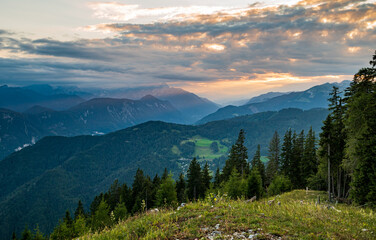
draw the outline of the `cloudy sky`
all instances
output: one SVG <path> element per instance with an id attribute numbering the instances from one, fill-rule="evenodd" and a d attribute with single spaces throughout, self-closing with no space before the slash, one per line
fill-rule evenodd
<path id="1" fill-rule="evenodd" d="M 358 69 L 367 65 L 376 47 L 376 0 L 361 1 L 287 0 L 250 1 L 238 0 L 113 0 L 109 1 L 63 0 L 0 0 L 0 84 L 17 85 L 40 83 L 77 85 L 81 87 L 125 87 L 163 83 L 183 88 L 218 102 L 246 98 L 269 91 L 285 91 L 300 90 L 320 83 L 349 80 Z"/>

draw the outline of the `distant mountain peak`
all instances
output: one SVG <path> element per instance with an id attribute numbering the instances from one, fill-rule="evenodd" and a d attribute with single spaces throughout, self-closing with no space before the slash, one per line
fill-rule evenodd
<path id="1" fill-rule="evenodd" d="M 38 105 L 36 105 L 30 108 L 25 111 L 24 112 L 24 113 L 29 114 L 39 114 L 45 112 L 52 112 L 55 110 Z"/>
<path id="2" fill-rule="evenodd" d="M 159 99 L 150 94 L 149 94 L 147 95 L 146 95 L 139 100 L 143 101 L 161 101 Z"/>

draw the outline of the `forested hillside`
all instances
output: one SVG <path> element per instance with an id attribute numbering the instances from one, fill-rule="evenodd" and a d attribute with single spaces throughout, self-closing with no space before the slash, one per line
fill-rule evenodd
<path id="1" fill-rule="evenodd" d="M 199 126 L 190 126 L 164 123 L 160 122 L 149 122 L 123 130 L 102 136 L 82 136 L 70 138 L 62 137 L 47 137 L 33 145 L 11 155 L 0 162 L 0 186 L 2 190 L 0 197 L 0 217 L 5 220 L 1 223 L 1 235 L 5 235 L 14 228 L 19 232 L 27 222 L 32 229 L 38 223 L 43 232 L 49 232 L 56 223 L 58 218 L 68 209 L 72 211 L 80 198 L 87 205 L 92 198 L 99 192 L 103 191 L 110 186 L 115 178 L 122 182 L 131 183 L 138 167 L 142 168 L 146 174 L 152 176 L 157 173 L 161 174 L 165 166 L 177 177 L 182 170 L 187 170 L 189 162 L 193 157 L 198 157 L 199 161 L 203 163 L 207 160 L 212 170 L 224 165 L 227 153 L 222 157 L 213 159 L 211 155 L 218 156 L 214 149 L 210 151 L 210 144 L 217 141 L 219 152 L 225 147 L 229 148 L 234 143 L 240 129 L 244 129 L 246 133 L 245 145 L 251 153 L 257 149 L 257 145 L 261 144 L 261 154 L 266 155 L 270 138 L 276 129 L 281 135 L 289 128 L 299 131 L 303 129 L 308 131 L 311 125 L 317 133 L 328 111 L 324 109 L 317 109 L 306 111 L 295 109 L 288 109 L 277 112 L 267 112 L 221 121 L 213 122 Z M 193 152 L 188 146 L 195 142 Z M 198 145 L 210 142 L 209 146 L 205 147 Z M 196 155 L 197 152 L 204 155 Z"/>

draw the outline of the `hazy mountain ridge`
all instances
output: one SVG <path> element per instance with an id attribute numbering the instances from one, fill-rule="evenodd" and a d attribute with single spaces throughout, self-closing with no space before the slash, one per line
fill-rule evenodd
<path id="1" fill-rule="evenodd" d="M 103 90 L 96 93 L 98 96 L 105 97 L 124 98 L 135 99 L 139 99 L 146 95 L 151 95 L 158 98 L 162 100 L 168 101 L 177 109 L 183 114 L 185 119 L 185 123 L 193 123 L 210 113 L 215 111 L 220 107 L 217 104 L 205 98 L 200 97 L 193 93 L 184 90 L 180 88 L 169 87 L 167 84 L 161 84 L 163 85 L 156 86 L 133 88 L 124 88 L 109 90 Z"/>
<path id="2" fill-rule="evenodd" d="M 15 87 L 9 87 L 6 85 L 0 86 L 0 108 L 4 108 L 9 109 L 20 112 L 24 111 L 36 105 L 38 105 L 56 110 L 65 110 L 86 100 L 76 95 L 66 94 L 61 93 L 59 94 L 46 95 L 27 88 Z"/>
<path id="3" fill-rule="evenodd" d="M 98 134 L 110 132 L 152 120 L 159 120 L 169 122 L 185 122 L 182 114 L 172 106 L 169 102 L 160 100 L 151 96 L 146 96 L 140 100 L 120 99 L 112 99 L 108 98 L 104 99 L 94 99 L 84 102 L 65 111 L 56 111 L 39 106 L 35 106 L 23 113 L 19 113 L 5 109 L 0 110 L 0 148 L 1 150 L 0 159 L 11 153 L 17 148 L 22 147 L 26 144 L 31 144 L 42 137 L 52 135 L 69 136 Z"/>
<path id="4" fill-rule="evenodd" d="M 265 101 L 252 103 L 237 107 L 238 106 L 228 106 L 221 108 L 214 113 L 208 115 L 196 123 L 201 124 L 217 120 L 226 119 L 234 117 L 266 111 L 277 111 L 286 108 L 299 108 L 305 110 L 316 108 L 327 108 L 329 95 L 331 91 L 333 86 L 339 87 L 339 90 L 342 91 L 348 87 L 351 81 L 344 81 L 340 83 L 327 83 L 320 85 L 315 86 L 304 91 L 294 92 L 289 93 L 280 95 L 276 97 L 268 98 Z"/>
<path id="5" fill-rule="evenodd" d="M 312 125 L 315 131 L 319 131 L 323 120 L 329 112 L 324 109 L 315 109 L 307 111 L 296 109 L 287 109 L 277 112 L 267 112 L 226 120 L 211 122 L 207 124 L 198 126 L 181 125 L 161 122 L 149 122 L 102 136 L 54 137 L 46 137 L 35 144 L 11 155 L 0 162 L 0 188 L 4 190 L 0 192 L 0 218 L 5 220 L 0 223 L 0 235 L 5 236 L 16 227 L 17 232 L 21 230 L 27 221 L 32 228 L 34 223 L 38 222 L 43 231 L 50 231 L 57 221 L 64 213 L 66 209 L 74 210 L 79 198 L 87 204 L 95 194 L 108 188 L 112 181 L 117 178 L 121 182 L 132 182 L 135 171 L 138 167 L 142 168 L 146 174 L 153 175 L 162 172 L 166 166 L 176 177 L 181 170 L 178 160 L 182 156 L 172 151 L 174 146 L 181 147 L 179 143 L 194 136 L 201 136 L 209 139 L 225 141 L 230 144 L 234 142 L 239 130 L 243 127 L 247 134 L 246 144 L 251 155 L 255 150 L 256 146 L 260 143 L 264 154 L 274 130 L 278 130 L 282 135 L 288 128 L 299 130 L 303 129 L 307 130 Z M 17 209 L 24 209 L 20 213 Z"/>

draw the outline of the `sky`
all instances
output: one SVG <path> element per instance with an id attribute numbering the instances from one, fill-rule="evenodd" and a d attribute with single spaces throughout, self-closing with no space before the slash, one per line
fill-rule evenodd
<path id="1" fill-rule="evenodd" d="M 100 87 L 104 88 L 131 87 L 164 83 L 187 90 L 220 103 L 228 101 L 247 98 L 270 91 L 289 91 L 302 90 L 321 83 L 348 80 L 362 67 L 366 67 L 376 48 L 376 0 L 357 1 L 291 0 L 246 1 L 240 0 L 113 0 L 109 1 L 63 0 L 0 0 L 0 83 L 15 86 L 44 83 L 55 85 L 75 85 L 81 87 Z"/>

